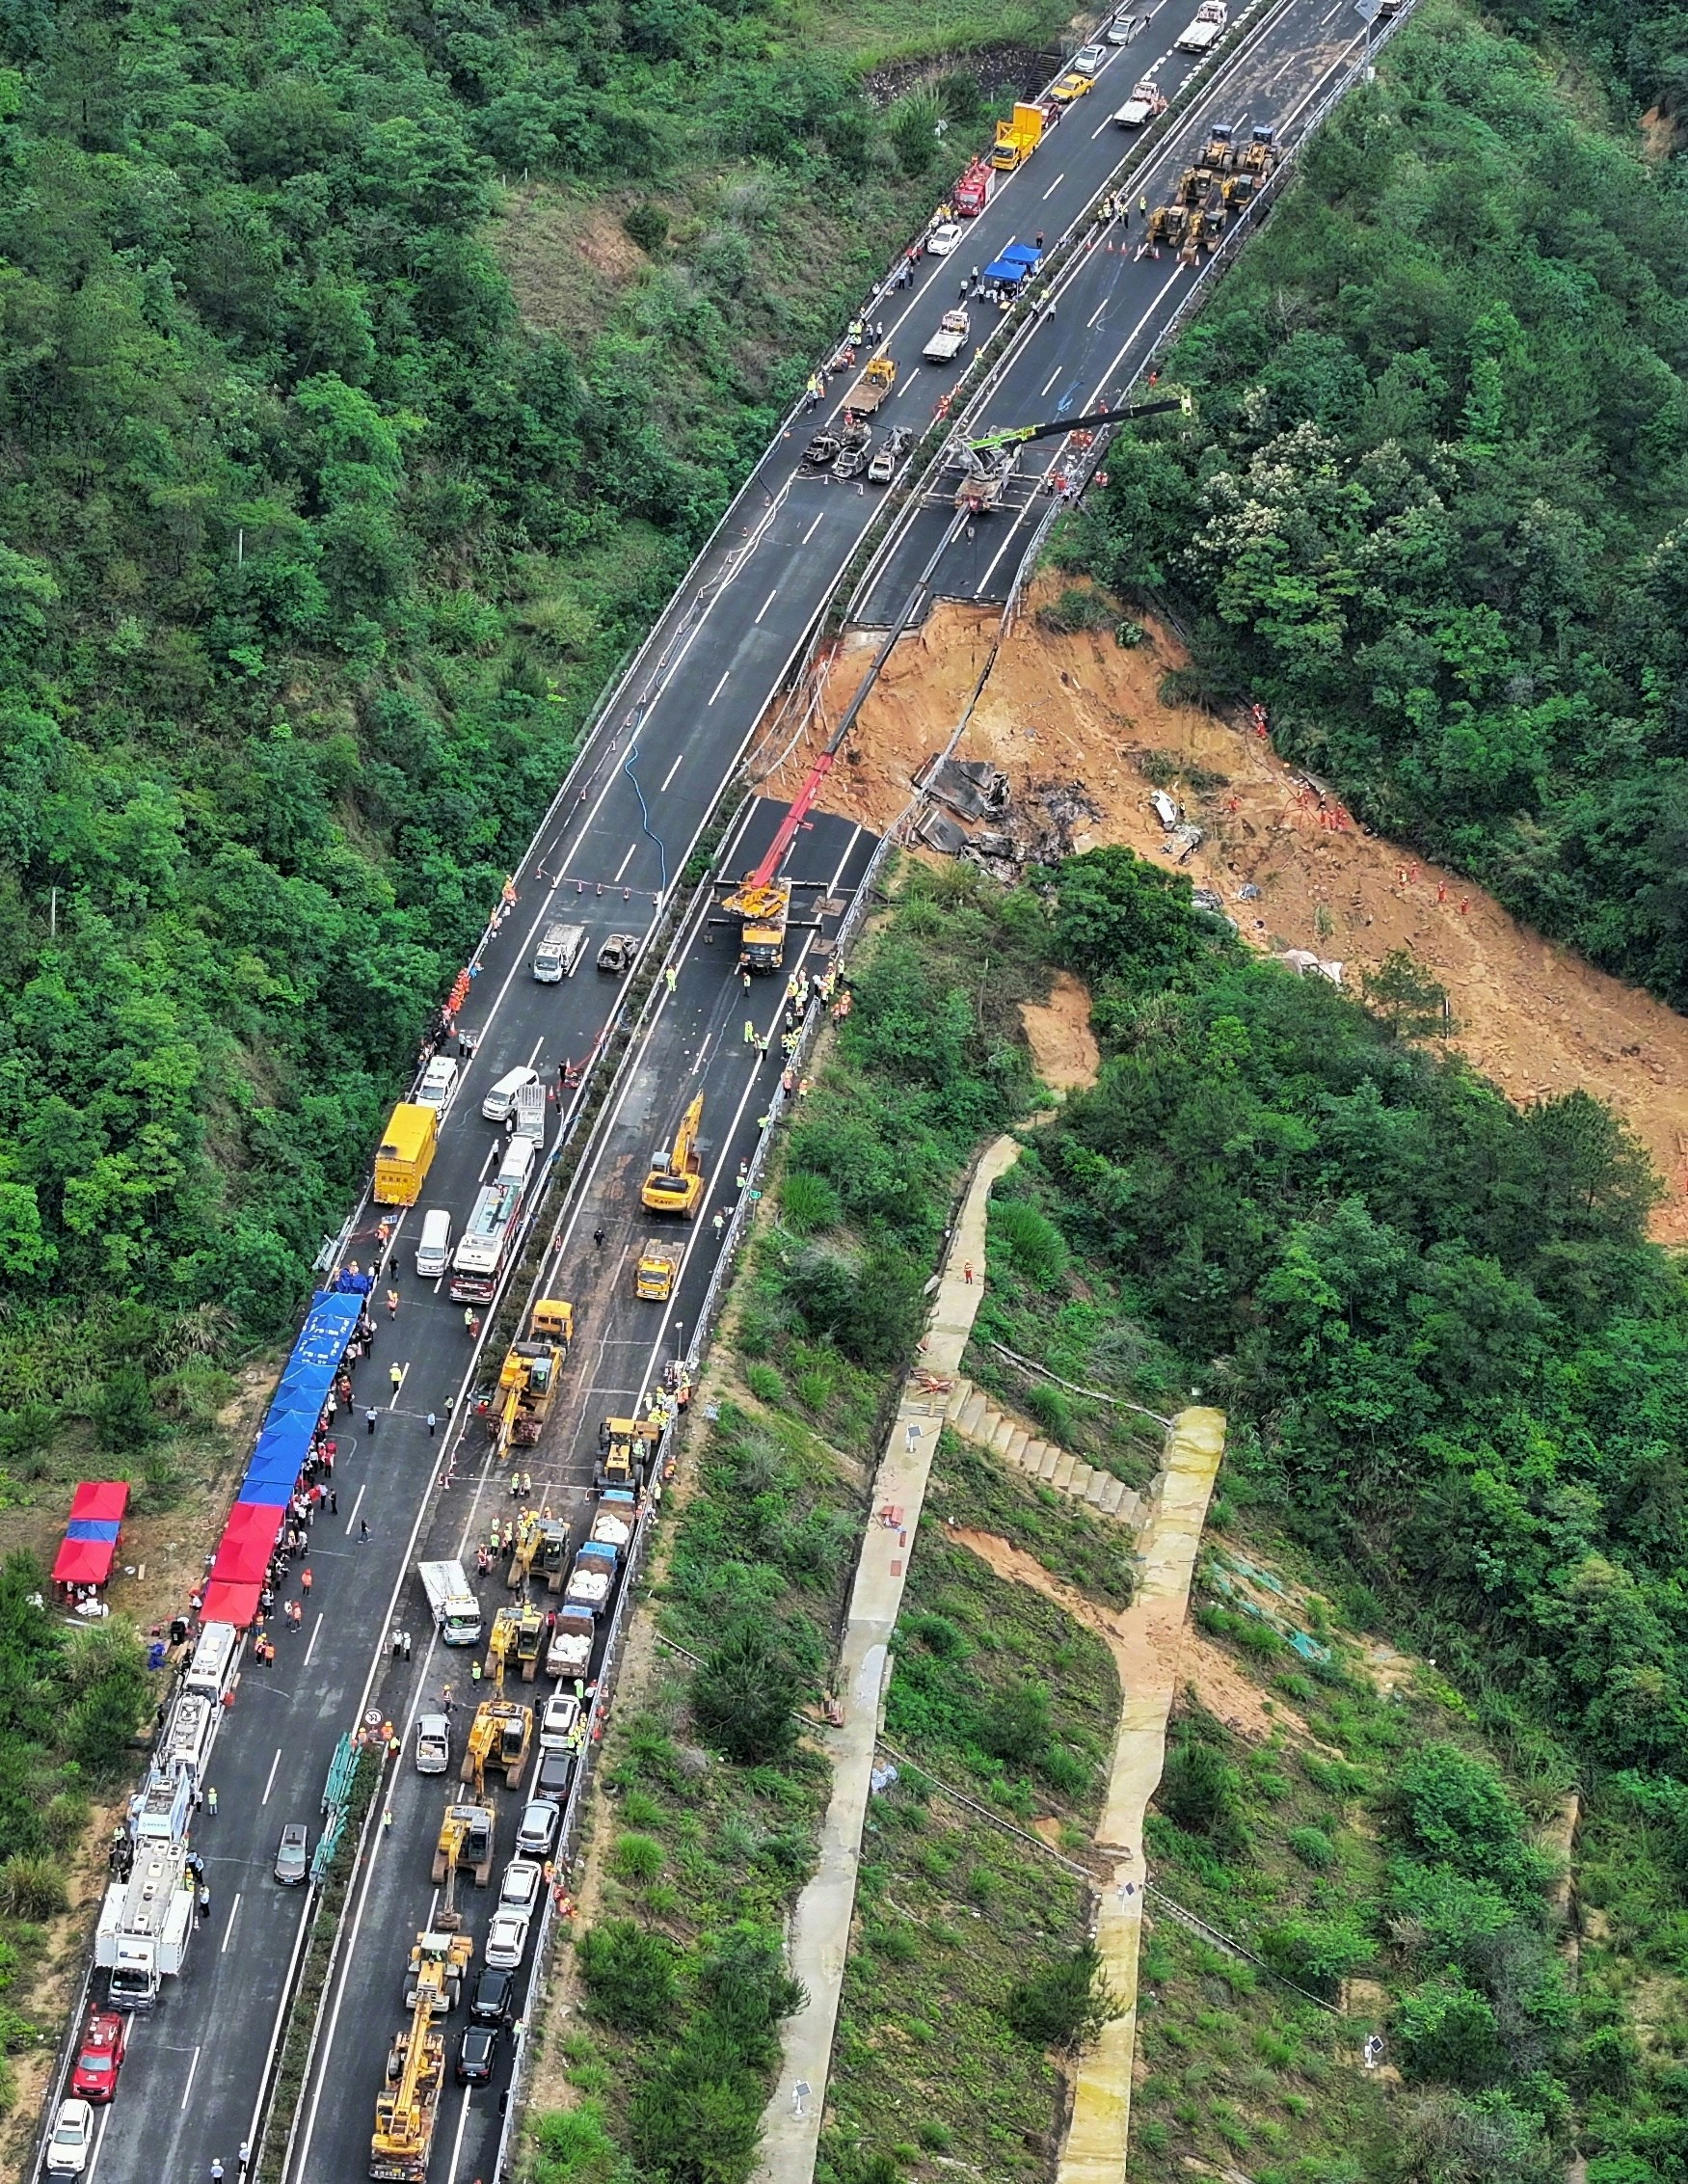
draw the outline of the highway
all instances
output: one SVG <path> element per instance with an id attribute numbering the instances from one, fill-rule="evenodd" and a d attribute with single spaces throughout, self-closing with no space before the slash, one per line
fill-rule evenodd
<path id="1" fill-rule="evenodd" d="M 384 1642 L 395 1620 L 426 1641 L 415 1559 L 473 1540 L 488 1509 L 466 1397 L 497 1364 L 478 1360 L 461 1309 L 410 1271 L 415 1214 L 393 1242 L 397 1317 L 377 1304 L 373 1354 L 356 1369 L 356 1422 L 341 1420 L 335 1515 L 320 1517 L 307 1556 L 315 1577 L 300 1632 L 279 1631 L 276 1668 L 246 1667 L 212 1758 L 220 1810 L 193 1826 L 212 1892 L 211 1913 L 154 2014 L 138 2019 L 117 2101 L 103 2113 L 90 2176 L 113 2184 L 200 2179 L 255 2136 L 308 1905 L 307 1892 L 281 1889 L 269 1872 L 283 1822 L 319 1820 L 319 1796 L 335 1739 L 372 1706 L 406 1724 L 442 1673 L 422 1641 L 407 1673 Z M 512 1065 L 583 1064 L 601 1048 L 621 984 L 586 964 L 561 985 L 541 985 L 527 972 L 537 934 L 553 916 L 580 917 L 597 942 L 613 930 L 650 933 L 772 700 L 881 503 L 875 492 L 803 474 L 798 460 L 815 419 L 794 419 L 767 451 L 614 693 L 514 877 L 516 903 L 486 940 L 460 1021 L 482 1032 L 447 1116 L 421 1204 L 448 1206 L 460 1226 L 500 1139 L 478 1116 L 484 1090 Z M 666 1311 L 631 1301 L 627 1253 L 641 1227 L 629 1209 L 647 1157 L 701 1084 L 716 1207 L 778 1077 L 778 1047 L 754 1074 L 741 1021 L 778 1016 L 782 980 L 740 990 L 730 935 L 698 913 L 675 957 L 678 975 L 597 1134 L 567 1212 L 553 1289 L 577 1305 L 577 1339 L 545 1440 L 525 1462 L 560 1509 L 578 1508 L 599 1416 L 638 1390 L 695 1314 L 718 1246 L 707 1216 L 691 1233 L 679 1295 Z M 428 1863 L 442 1801 L 440 1782 L 417 1779 L 405 1762 L 392 1786 L 393 1820 L 360 1874 L 288 2172 L 293 2184 L 362 2176 L 384 2052 L 398 2026 L 403 1956 L 429 1905 Z M 1080 220 L 1134 144 L 1108 117 L 1151 66 L 1170 92 L 1188 65 L 1169 50 L 1194 1 L 1163 0 L 1147 32 L 1111 55 L 1100 80 L 1021 172 L 1002 182 L 951 258 L 921 258 L 914 285 L 871 304 L 903 368 L 886 418 L 921 426 L 961 367 L 917 367 L 919 352 L 971 265 Z M 1102 244 L 1072 272 L 1053 320 L 1025 335 L 983 417 L 1022 423 L 1122 387 L 1176 310 L 1191 273 Z M 1321 0 L 1287 0 L 1225 93 L 1226 119 L 1277 120 L 1303 110 L 1352 49 L 1352 10 Z M 1000 597 L 1034 512 L 1007 510 L 956 540 L 939 580 L 943 591 Z M 430 2176 L 490 2180 L 497 2088 L 466 2100 L 449 2091 Z M 817 818 L 787 868 L 825 884 L 831 926 L 872 847 L 842 822 Z M 941 534 L 943 516 L 916 508 L 884 562 L 872 604 L 904 591 Z M 760 806 L 716 869 L 742 872 L 768 838 L 775 817 Z M 362 1206 L 345 1251 L 367 1263 L 373 1254 L 375 1208 Z"/>

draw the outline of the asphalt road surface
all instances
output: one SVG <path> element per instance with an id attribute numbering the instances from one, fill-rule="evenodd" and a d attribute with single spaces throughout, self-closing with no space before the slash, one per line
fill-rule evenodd
<path id="1" fill-rule="evenodd" d="M 698 932 L 576 1192 L 544 1291 L 576 1304 L 576 1336 L 559 1393 L 536 1448 L 518 1453 L 533 1483 L 533 1503 L 569 1520 L 577 1542 L 590 1505 L 598 1426 L 603 1416 L 629 1414 L 693 1324 L 719 1246 L 711 1214 L 734 1207 L 738 1166 L 753 1150 L 782 1066 L 777 1035 L 762 1061 L 742 1038 L 745 1019 L 778 1031 L 784 980 L 760 980 L 746 999 L 727 932 Z M 416 1774 L 408 1753 L 388 1799 L 394 1822 L 381 1833 L 360 1882 L 290 2175 L 300 2184 L 332 2184 L 362 2174 L 387 2049 L 400 2023 L 405 1955 L 438 1901 L 430 1865 L 448 1784 Z M 508 1459 L 495 1469 L 478 1420 L 466 1426 L 453 1487 L 441 1494 L 418 1555 L 465 1557 L 472 1579 L 474 1547 L 497 1518 L 512 1514 Z M 668 1139 L 681 1111 L 701 1088 L 708 1195 L 695 1224 L 657 1222 L 640 1212 L 637 1196 L 653 1146 Z M 506 2041 L 497 2077 L 487 2090 L 448 2087 L 437 2122 L 434 2177 L 490 2178 L 500 2123 L 498 2101 L 510 2065 Z M 398 1620 L 419 1634 L 413 1663 L 389 1667 L 379 1690 L 383 1711 L 409 1735 L 416 1712 L 439 1703 L 442 1681 L 467 1699 L 469 1654 L 423 1644 L 427 1614 L 415 1580 L 405 1586 Z M 822 899 L 841 907 L 872 850 L 873 839 L 837 819 L 822 819 L 803 840 L 795 870 L 825 884 Z M 493 1883 L 458 1894 L 479 1954 L 522 1806 L 531 1792 L 531 1766 L 519 1791 L 492 1790 L 498 1816 Z M 636 1300 L 631 1280 L 640 1242 L 656 1232 L 686 1247 L 676 1296 L 665 1306 Z M 815 966 L 837 915 L 822 918 L 820 930 L 796 934 L 787 959 Z M 496 1604 L 512 1598 L 501 1569 L 480 1582 L 488 1629 Z M 554 1688 L 542 1673 L 531 1685 L 509 1678 L 505 1694 L 537 1705 Z M 468 2015 L 463 2009 L 446 2020 L 451 2057 Z M 454 1725 L 459 1749 L 470 1706 L 460 1705 Z M 760 806 L 763 840 L 778 815 Z"/>
<path id="2" fill-rule="evenodd" d="M 1139 198 L 1153 207 L 1167 201 L 1179 174 L 1196 158 L 1215 121 L 1231 123 L 1240 146 L 1255 125 L 1274 125 L 1280 146 L 1292 142 L 1302 120 L 1361 53 L 1366 32 L 1349 0 L 1295 0 L 1253 37 L 1238 64 L 1206 91 L 1130 186 L 1128 219 L 1092 227 L 1077 263 L 1064 267 L 1052 290 L 1053 311 L 1019 341 L 1010 364 L 969 420 L 974 435 L 1087 413 L 1123 402 L 1198 277 L 1170 251 L 1147 252 Z M 1151 30 L 1116 54 L 1093 92 L 1081 99 L 1030 164 L 1032 202 L 1054 168 L 1062 177 L 1047 199 L 1051 239 L 1102 193 L 1130 135 L 1110 120 L 1139 75 L 1148 75 L 1171 97 L 1198 63 L 1172 50 L 1170 41 L 1194 12 L 1193 0 L 1162 0 Z M 980 516 L 947 551 L 931 583 L 933 596 L 994 602 L 1006 600 L 1038 521 L 1049 509 L 1043 482 L 1058 470 L 1065 441 L 1056 437 L 1025 447 L 1004 506 Z M 927 481 L 931 502 L 902 526 L 895 551 L 884 556 L 857 617 L 871 626 L 890 625 L 951 519 L 959 472 L 949 468 Z M 914 399 L 917 391 L 904 379 L 898 396 Z"/>
<path id="3" fill-rule="evenodd" d="M 307 1893 L 278 1887 L 270 1871 L 282 1823 L 316 1820 L 335 1741 L 374 1703 L 408 1722 L 440 1665 L 418 1657 L 396 1684 L 383 1640 L 396 1617 L 422 1639 L 426 1621 L 413 1568 L 419 1553 L 475 1536 L 478 1458 L 466 1447 L 452 1487 L 431 1493 L 447 1420 L 478 1377 L 461 1308 L 413 1277 L 414 1215 L 393 1247 L 401 1307 L 390 1322 L 377 1297 L 377 1342 L 355 1375 L 357 1418 L 338 1434 L 337 1514 L 319 1519 L 308 1555 L 315 1581 L 300 1633 L 280 1631 L 274 1671 L 246 1667 L 212 1760 L 221 1809 L 194 1825 L 214 1899 L 182 1974 L 135 2031 L 118 2099 L 102 2116 L 91 2178 L 189 2184 L 255 2136 L 258 2101 L 307 1907 Z M 512 1064 L 583 1062 L 598 1049 L 617 1001 L 617 983 L 586 966 L 560 985 L 541 985 L 527 974 L 534 942 L 551 917 L 582 918 L 596 944 L 612 930 L 647 933 L 781 682 L 879 504 L 876 493 L 799 474 L 811 420 L 798 420 L 773 444 L 627 675 L 516 875 L 519 901 L 485 946 L 462 1022 L 483 1033 L 446 1119 L 422 1201 L 465 1215 L 499 1141 L 477 1112 L 486 1088 Z M 658 1324 L 630 1296 L 627 1255 L 641 1227 L 630 1210 L 645 1160 L 701 1082 L 716 1188 L 750 1142 L 778 1061 L 751 1079 L 741 1017 L 778 1014 L 783 982 L 761 981 L 747 1003 L 734 974 L 729 933 L 701 925 L 571 1205 L 561 1286 L 582 1309 L 575 1352 L 533 1474 L 577 1501 L 598 1416 L 639 1387 L 702 1298 L 716 1242 L 708 1214 L 691 1232 L 679 1294 Z M 308 2086 L 293 2176 L 337 2180 L 363 2174 L 382 2054 L 398 2022 L 403 1956 L 427 1906 L 428 1859 L 441 1803 L 440 1783 L 402 1776 L 390 1831 L 359 1879 L 319 2068 Z M 1168 52 L 1194 1 L 1164 0 L 1146 33 L 1112 54 L 1099 83 L 966 230 L 954 257 L 921 259 L 915 284 L 874 303 L 903 370 L 886 418 L 921 425 L 959 367 L 916 369 L 919 352 L 972 265 L 1080 218 L 1132 145 L 1108 117 L 1153 64 L 1170 90 L 1185 66 Z M 1103 248 L 1079 270 L 1053 321 L 1031 334 L 988 413 L 995 422 L 1029 422 L 1102 385 L 1116 390 L 1178 306 L 1185 272 Z M 1225 116 L 1279 120 L 1306 102 L 1350 48 L 1350 10 L 1324 0 L 1289 0 Z M 431 2174 L 438 2179 L 489 2173 L 496 2089 L 466 2102 L 449 2092 Z M 787 867 L 845 896 L 871 847 L 840 822 L 817 819 Z M 954 547 L 940 588 L 990 597 L 1009 568 L 987 523 Z M 890 593 L 928 555 L 942 518 L 918 512 L 891 563 Z M 764 809 L 717 869 L 744 871 L 774 824 Z M 365 1204 L 347 1255 L 370 1256 L 375 1209 Z"/>

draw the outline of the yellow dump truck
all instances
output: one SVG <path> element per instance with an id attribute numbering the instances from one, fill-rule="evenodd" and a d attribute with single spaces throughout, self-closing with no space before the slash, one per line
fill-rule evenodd
<path id="1" fill-rule="evenodd" d="M 1011 118 L 997 122 L 995 140 L 991 155 L 991 166 L 999 172 L 1012 172 L 1030 157 L 1039 143 L 1045 127 L 1045 118 L 1041 106 L 1018 101 L 1014 106 Z"/>
<path id="2" fill-rule="evenodd" d="M 374 1197 L 381 1204 L 409 1206 L 416 1202 L 434 1156 L 438 1141 L 439 1112 L 433 1107 L 401 1102 L 393 1109 L 378 1150 L 375 1165 Z"/>

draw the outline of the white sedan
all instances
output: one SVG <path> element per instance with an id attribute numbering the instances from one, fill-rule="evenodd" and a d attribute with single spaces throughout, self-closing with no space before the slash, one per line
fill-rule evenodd
<path id="1" fill-rule="evenodd" d="M 1099 73 L 1109 58 L 1106 44 L 1096 43 L 1084 46 L 1073 56 L 1069 66 L 1077 72 L 1093 77 Z"/>
<path id="2" fill-rule="evenodd" d="M 951 255 L 959 244 L 963 231 L 960 224 L 951 220 L 938 224 L 930 231 L 926 240 L 926 254 L 942 257 Z"/>
<path id="3" fill-rule="evenodd" d="M 508 1864 L 501 1880 L 498 1908 L 530 1916 L 538 1901 L 543 1879 L 542 1868 L 532 1861 L 518 1859 Z"/>
<path id="4" fill-rule="evenodd" d="M 524 1954 L 529 1928 L 529 1913 L 507 1909 L 496 1911 L 490 1925 L 485 1951 L 485 1960 L 488 1965 L 497 1968 L 514 1970 L 520 1967 Z"/>
<path id="5" fill-rule="evenodd" d="M 70 2098 L 61 2104 L 46 2149 L 44 2167 L 48 2176 L 73 2176 L 82 2174 L 90 2158 L 94 2129 L 94 2109 L 86 2099 Z"/>

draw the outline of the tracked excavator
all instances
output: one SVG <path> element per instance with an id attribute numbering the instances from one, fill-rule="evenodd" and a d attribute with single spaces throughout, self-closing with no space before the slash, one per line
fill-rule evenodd
<path id="1" fill-rule="evenodd" d="M 446 2013 L 453 1952 L 468 1944 L 441 1932 L 421 1936 L 413 1957 L 415 1976 L 409 2026 L 395 2036 L 387 2063 L 386 2085 L 378 2096 L 368 2173 L 385 2184 L 425 2184 L 441 2091 L 444 2077 L 444 2034 L 433 2022 Z"/>
<path id="2" fill-rule="evenodd" d="M 465 1870 L 472 1874 L 476 1887 L 487 1887 L 492 1874 L 496 1818 L 492 1804 L 483 1798 L 478 1802 L 463 1801 L 446 1804 L 431 1867 L 434 1885 L 444 1884 L 444 1894 L 434 1923 L 439 1931 L 454 1932 L 462 1923 L 455 1906 L 456 1874 Z"/>
<path id="3" fill-rule="evenodd" d="M 488 1665 L 494 1679 L 494 1696 L 479 1703 L 469 1730 L 460 1772 L 460 1780 L 472 1786 L 474 1799 L 485 1802 L 485 1774 L 489 1767 L 501 1771 L 511 1792 L 520 1788 L 534 1736 L 532 1708 L 502 1697 L 507 1658 L 516 1650 L 523 1609 L 507 1605 L 496 1613 L 489 1642 Z"/>
<path id="4" fill-rule="evenodd" d="M 489 1421 L 496 1451 L 496 1462 L 512 1446 L 531 1447 L 537 1443 L 554 1393 L 567 1348 L 552 1342 L 526 1340 L 514 1343 L 506 1354 L 499 1375 L 497 1395 Z"/>
<path id="5" fill-rule="evenodd" d="M 506 1577 L 506 1588 L 516 1590 L 529 1579 L 541 1544 L 544 1520 L 537 1512 L 523 1509 L 516 1522 L 515 1545 L 509 1562 Z"/>
<path id="6" fill-rule="evenodd" d="M 699 1092 L 684 1112 L 671 1146 L 656 1153 L 641 1192 L 641 1202 L 646 1211 L 673 1213 L 689 1220 L 695 1217 L 706 1190 L 698 1141 L 705 1095 Z"/>
<path id="7" fill-rule="evenodd" d="M 562 1520 L 549 1517 L 540 1519 L 540 1540 L 532 1567 L 545 1577 L 547 1589 L 553 1594 L 561 1590 L 567 1577 L 571 1535 L 569 1524 Z"/>

